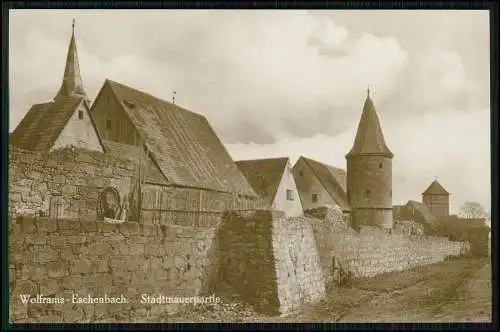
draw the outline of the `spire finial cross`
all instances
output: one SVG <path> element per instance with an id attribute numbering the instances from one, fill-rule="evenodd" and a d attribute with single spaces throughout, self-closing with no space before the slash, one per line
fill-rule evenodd
<path id="1" fill-rule="evenodd" d="M 175 99 L 176 91 L 174 88 L 173 92 L 172 99 L 173 104 L 175 104 Z"/>
<path id="2" fill-rule="evenodd" d="M 72 24 L 72 30 L 74 34 L 75 23 L 75 20 L 73 17 Z"/>
<path id="3" fill-rule="evenodd" d="M 367 90 L 367 96 L 369 99 L 370 95 L 370 89 L 368 85 Z"/>

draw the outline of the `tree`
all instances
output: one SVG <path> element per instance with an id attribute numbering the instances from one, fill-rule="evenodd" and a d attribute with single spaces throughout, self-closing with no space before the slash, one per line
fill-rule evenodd
<path id="1" fill-rule="evenodd" d="M 484 207 L 480 204 L 476 202 L 468 201 L 466 201 L 461 205 L 459 213 L 460 217 L 465 218 L 487 218 L 488 215 Z"/>

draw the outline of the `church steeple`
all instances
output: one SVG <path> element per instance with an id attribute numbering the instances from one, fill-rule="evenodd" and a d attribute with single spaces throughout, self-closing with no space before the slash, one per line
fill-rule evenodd
<path id="1" fill-rule="evenodd" d="M 370 90 L 367 88 L 367 95 L 358 127 L 354 143 L 352 148 L 346 157 L 361 155 L 381 155 L 393 158 L 392 152 L 388 148 L 385 141 L 377 114 L 374 105 L 370 96 Z"/>
<path id="2" fill-rule="evenodd" d="M 75 25 L 75 21 L 73 18 L 72 29 L 72 34 L 68 50 L 66 62 L 63 79 L 61 86 L 57 94 L 54 99 L 56 100 L 62 97 L 66 97 L 70 96 L 75 97 L 82 97 L 88 102 L 90 101 L 84 89 L 80 71 L 76 44 L 75 39 L 74 31 Z"/>

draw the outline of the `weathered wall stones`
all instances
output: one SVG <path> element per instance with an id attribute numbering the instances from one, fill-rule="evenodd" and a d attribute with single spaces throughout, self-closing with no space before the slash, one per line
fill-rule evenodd
<path id="1" fill-rule="evenodd" d="M 129 162 L 95 152 L 66 150 L 44 155 L 9 149 L 9 208 L 11 215 L 9 226 L 9 258 L 10 320 L 16 322 L 124 322 L 159 321 L 167 313 L 177 311 L 178 305 L 149 305 L 140 303 L 140 294 L 180 296 L 230 292 L 239 294 L 259 310 L 277 314 L 293 311 L 303 304 L 322 299 L 337 266 L 353 277 L 367 277 L 386 272 L 442 261 L 448 256 L 468 253 L 471 247 L 465 242 L 452 242 L 440 237 L 425 237 L 411 227 L 398 227 L 390 234 L 378 228 L 367 226 L 356 232 L 346 224 L 340 214 L 317 211 L 315 218 L 303 217 L 286 220 L 280 213 L 257 209 L 258 205 L 230 195 L 200 193 L 189 189 L 162 188 L 163 192 L 174 198 L 166 203 L 174 210 L 183 206 L 188 210 L 148 216 L 150 222 L 111 224 L 95 221 L 99 193 L 107 186 L 116 186 L 125 194 L 135 171 Z M 27 216 L 41 210 L 47 212 L 52 194 L 61 194 L 69 208 L 68 217 L 87 215 L 84 220 Z M 72 294 L 99 296 L 125 296 L 130 302 L 118 304 L 71 304 Z M 44 304 L 22 304 L 19 298 L 22 294 L 50 296 L 67 299 L 64 303 Z M 24 215 L 16 219 L 16 213 Z"/>
<path id="2" fill-rule="evenodd" d="M 177 304 L 167 305 L 150 305 L 140 304 L 140 294 L 144 293 L 152 295 L 162 293 L 166 296 L 192 296 L 202 294 L 203 279 L 208 279 L 214 259 L 209 256 L 215 234 L 215 228 L 188 228 L 172 225 L 167 226 L 141 225 L 136 223 L 106 224 L 99 222 L 67 220 L 55 220 L 47 218 L 20 217 L 12 222 L 9 239 L 10 320 L 14 322 L 40 322 L 155 321 L 167 312 L 177 310 Z M 130 302 L 126 304 L 71 304 L 71 295 L 77 293 L 82 296 L 89 294 L 96 296 L 119 296 L 123 294 Z M 22 294 L 64 297 L 67 301 L 63 304 L 22 304 L 19 298 Z"/>
<path id="3" fill-rule="evenodd" d="M 122 201 L 134 188 L 134 179 L 138 176 L 136 160 L 119 158 L 108 154 L 76 148 L 64 148 L 47 154 L 24 150 L 9 145 L 9 215 L 14 218 L 18 215 L 50 215 L 57 218 L 74 218 L 95 220 L 98 210 L 99 196 L 106 187 L 113 187 L 117 189 Z M 145 183 L 142 188 L 143 204 L 139 222 L 149 224 L 166 224 L 199 227 L 210 227 L 220 222 L 224 211 L 233 209 L 250 210 L 264 205 L 262 201 L 230 194 L 193 188 L 185 188 L 171 187 Z"/>
<path id="4" fill-rule="evenodd" d="M 430 264 L 442 261 L 448 256 L 456 256 L 465 255 L 470 252 L 470 244 L 466 242 L 454 242 L 442 237 L 434 237 L 422 235 L 409 235 L 404 233 L 398 228 L 391 233 L 388 233 L 377 227 L 369 226 L 362 226 L 358 233 L 344 223 L 333 220 L 325 219 L 319 223 L 319 219 L 303 218 L 312 224 L 316 235 L 316 241 L 322 262 L 325 277 L 329 275 L 327 271 L 333 269 L 331 262 L 333 256 L 344 271 L 354 278 L 368 277 L 387 272 L 401 270 L 420 265 Z"/>

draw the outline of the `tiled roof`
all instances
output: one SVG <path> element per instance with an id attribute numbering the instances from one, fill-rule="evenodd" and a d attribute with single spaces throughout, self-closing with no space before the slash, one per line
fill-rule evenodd
<path id="1" fill-rule="evenodd" d="M 449 195 L 449 194 L 440 183 L 436 180 L 435 179 L 423 193 L 423 195 Z"/>
<path id="2" fill-rule="evenodd" d="M 159 168 L 170 183 L 182 186 L 208 189 L 255 197 L 257 196 L 237 167 L 220 140 L 205 117 L 148 94 L 111 80 L 106 80 L 105 84 L 109 86 L 138 132 Z"/>
<path id="3" fill-rule="evenodd" d="M 339 206 L 344 210 L 350 210 L 350 208 L 347 200 L 346 189 L 346 172 L 342 169 L 327 165 L 311 159 L 304 157 L 299 157 L 299 162 L 301 158 L 305 163 L 311 170 L 316 177 L 325 189 Z"/>
<path id="4" fill-rule="evenodd" d="M 394 205 L 393 208 L 393 215 L 395 219 L 399 219 L 400 217 L 400 215 L 403 210 L 405 206 L 406 205 Z"/>
<path id="5" fill-rule="evenodd" d="M 23 149 L 41 151 L 49 151 L 73 114 L 78 105 L 82 102 L 82 98 L 62 97 L 56 101 L 47 103 L 33 105 L 26 115 L 13 132 L 10 138 L 12 144 Z"/>
<path id="6" fill-rule="evenodd" d="M 356 135 L 354 143 L 352 148 L 346 157 L 358 155 L 385 155 L 389 157 L 393 157 L 393 153 L 388 148 L 385 142 L 379 119 L 372 101 L 370 97 L 368 96 L 365 102 Z"/>
<path id="7" fill-rule="evenodd" d="M 140 147 L 122 143 L 107 140 L 103 140 L 102 142 L 105 149 L 108 154 L 124 159 L 130 159 L 139 163 L 139 160 L 141 160 L 141 151 Z M 155 163 L 149 157 L 149 161 L 144 167 L 144 174 L 146 178 L 145 181 L 152 184 L 159 184 L 166 185 L 167 181 Z M 142 157 L 144 161 L 147 161 L 145 153 Z"/>
<path id="8" fill-rule="evenodd" d="M 260 198 L 261 198 L 269 204 L 273 202 L 284 172 L 289 160 L 288 158 L 271 158 L 269 159 L 246 160 L 236 161 L 237 166 Z"/>
<path id="9" fill-rule="evenodd" d="M 433 213 L 425 204 L 415 201 L 411 200 L 407 202 L 405 207 L 405 211 L 400 213 L 404 213 L 406 217 L 411 220 L 427 224 L 428 226 L 435 227 L 437 221 L 437 217 Z"/>

